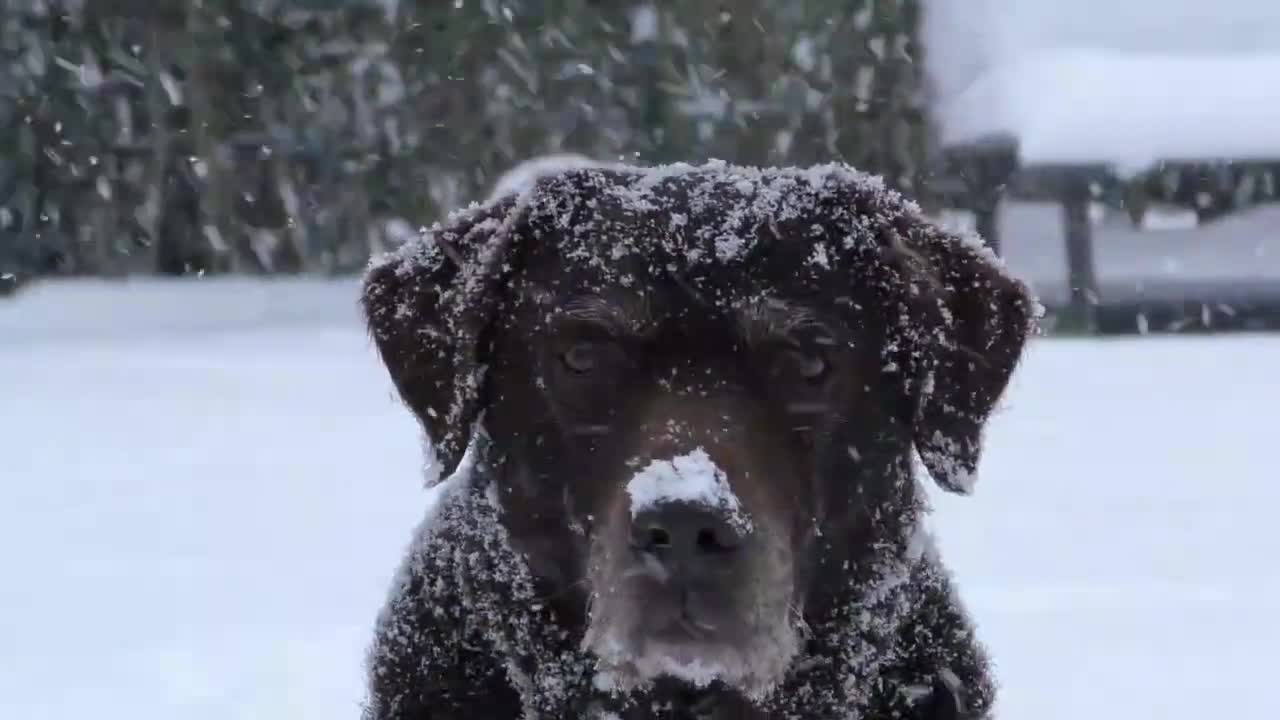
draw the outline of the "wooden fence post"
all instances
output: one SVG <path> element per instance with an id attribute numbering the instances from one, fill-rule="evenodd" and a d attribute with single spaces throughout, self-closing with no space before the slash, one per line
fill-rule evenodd
<path id="1" fill-rule="evenodd" d="M 1061 191 L 1063 214 L 1064 239 L 1066 246 L 1070 322 L 1084 332 L 1093 333 L 1097 327 L 1096 309 L 1099 302 L 1099 291 L 1094 254 L 1092 226 L 1089 215 L 1091 196 L 1088 171 L 1072 169 L 1065 171 Z"/>

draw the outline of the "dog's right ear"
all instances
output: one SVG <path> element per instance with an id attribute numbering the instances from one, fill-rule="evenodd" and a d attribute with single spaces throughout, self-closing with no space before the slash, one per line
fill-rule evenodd
<path id="1" fill-rule="evenodd" d="M 401 248 L 373 261 L 364 278 L 361 302 L 365 320 L 398 393 L 423 426 L 443 476 L 455 470 L 468 447 L 479 418 L 487 350 L 482 344 L 497 311 L 500 277 L 507 263 L 514 223 L 522 198 L 514 195 L 492 203 L 457 211 Z"/>
<path id="2" fill-rule="evenodd" d="M 963 238 L 926 223 L 917 223 L 907 233 L 912 250 L 925 258 L 934 290 L 924 297 L 936 304 L 938 322 L 924 351 L 929 354 L 932 367 L 926 387 L 921 393 L 914 429 L 916 449 L 933 479 L 946 490 L 966 494 L 971 491 L 983 445 L 984 425 L 1006 388 L 1034 328 L 1038 307 L 1026 285 L 1005 271 L 1001 262 L 977 238 Z"/>

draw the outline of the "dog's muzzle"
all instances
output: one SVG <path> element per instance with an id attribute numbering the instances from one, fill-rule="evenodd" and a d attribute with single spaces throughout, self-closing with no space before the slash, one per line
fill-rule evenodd
<path id="1" fill-rule="evenodd" d="M 716 620 L 732 610 L 732 594 L 749 550 L 750 534 L 731 521 L 730 514 L 685 502 L 668 502 L 637 513 L 631 526 L 631 548 L 638 572 L 650 584 L 645 593 L 652 603 L 643 610 L 655 634 L 671 640 L 699 640 L 713 636 L 719 628 Z"/>

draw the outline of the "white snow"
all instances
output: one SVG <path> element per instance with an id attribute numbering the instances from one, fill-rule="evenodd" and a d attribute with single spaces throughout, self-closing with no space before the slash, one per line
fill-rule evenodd
<path id="1" fill-rule="evenodd" d="M 629 17 L 631 33 L 630 40 L 632 44 L 639 44 L 644 42 L 656 40 L 659 35 L 660 20 L 657 8 L 652 3 L 635 5 L 629 12 Z"/>
<path id="2" fill-rule="evenodd" d="M 603 164 L 583 155 L 575 153 L 556 153 L 530 158 L 511 168 L 501 175 L 495 183 L 487 202 L 491 202 L 507 195 L 522 192 L 531 187 L 542 177 L 577 168 L 599 166 Z"/>
<path id="3" fill-rule="evenodd" d="M 972 493 L 978 481 L 978 473 L 965 468 L 962 464 L 954 462 L 944 462 L 944 470 L 947 480 L 956 491 L 966 494 Z M 945 448 L 947 453 L 956 453 L 961 447 L 958 443 L 950 439 L 938 430 L 932 435 L 932 442 L 936 448 Z M 920 457 L 917 453 L 913 459 L 916 464 L 917 470 L 925 477 L 930 477 L 924 463 L 920 462 Z"/>
<path id="4" fill-rule="evenodd" d="M 383 235 L 392 247 L 397 247 L 417 236 L 417 232 L 409 222 L 403 218 L 398 217 L 395 217 L 384 220 L 383 224 Z"/>
<path id="5" fill-rule="evenodd" d="M 1146 209 L 1141 219 L 1140 224 L 1141 229 L 1145 231 L 1189 230 L 1197 228 L 1199 224 L 1198 215 L 1192 210 L 1176 206 L 1152 205 Z"/>
<path id="6" fill-rule="evenodd" d="M 0 717 L 29 719 L 224 720 L 300 717 L 321 720 L 356 717 L 363 684 L 361 663 L 374 619 L 425 506 L 417 425 L 398 403 L 356 316 L 353 284 L 280 280 L 260 283 L 208 281 L 36 286 L 0 304 L 0 560 L 5 576 L 0 628 Z M 1269 718 L 1268 686 L 1280 635 L 1280 575 L 1273 571 L 1280 544 L 1272 528 L 1280 494 L 1271 457 L 1280 398 L 1280 337 L 1232 337 L 1124 340 L 1036 340 L 992 424 L 975 496 L 933 494 L 936 542 L 996 659 L 1002 687 L 1000 718 Z"/>
<path id="7" fill-rule="evenodd" d="M 1029 162 L 1111 162 L 1128 169 L 1142 169 L 1157 160 L 1274 157 L 1280 150 L 1280 88 L 1272 80 L 1280 69 L 1280 5 L 1268 0 L 1224 0 L 1215 4 L 1192 0 L 1084 0 L 1067 4 L 1053 0 L 932 0 L 927 6 L 925 33 L 929 71 L 939 96 L 938 114 L 946 141 L 957 142 L 992 133 L 1009 133 L 1020 139 L 1023 158 Z"/>
<path id="8" fill-rule="evenodd" d="M 419 431 L 400 406 L 364 332 L 356 323 L 354 283 L 204 281 L 36 285 L 0 306 L 0 639 L 0 717 L 26 720 L 183 718 L 193 720 L 258 720 L 277 717 L 355 718 L 362 690 L 361 665 L 371 626 L 424 504 Z"/>
<path id="9" fill-rule="evenodd" d="M 965 91 L 941 105 L 945 142 L 959 141 L 994 132 L 1012 132 L 1020 141 L 1020 155 L 1025 163 L 1080 163 L 1105 162 L 1140 170 L 1160 160 L 1191 160 L 1205 158 L 1270 159 L 1280 155 L 1280 88 L 1266 79 L 1280 76 L 1280 55 L 1191 57 L 1171 54 L 1101 52 L 1094 50 L 1065 50 L 1043 53 L 989 71 Z"/>
<path id="10" fill-rule="evenodd" d="M 719 663 L 711 663 L 699 658 L 683 658 L 676 654 L 676 648 L 662 648 L 636 661 L 641 668 L 641 674 L 646 677 L 668 676 L 684 680 L 696 687 L 706 687 L 730 674 L 729 670 Z"/>
<path id="11" fill-rule="evenodd" d="M 665 502 L 686 502 L 720 510 L 726 513 L 735 527 L 745 532 L 751 530 L 751 523 L 729 483 L 725 472 L 719 468 L 701 446 L 692 451 L 666 460 L 653 460 L 628 481 L 626 490 L 631 500 L 631 517 Z"/>

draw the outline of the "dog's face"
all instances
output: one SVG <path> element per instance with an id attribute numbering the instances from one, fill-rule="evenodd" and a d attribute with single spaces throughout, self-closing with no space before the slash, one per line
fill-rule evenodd
<path id="1" fill-rule="evenodd" d="M 653 220 L 681 216 L 680 226 L 716 226 L 716 208 L 678 187 L 664 198 L 675 205 L 641 212 L 618 201 L 635 191 L 626 175 L 580 173 L 541 185 L 542 200 L 510 200 L 493 208 L 488 234 L 507 232 L 511 239 L 485 261 L 502 280 L 485 284 L 492 271 L 475 271 L 466 293 L 422 285 L 404 270 L 372 275 L 366 287 L 370 321 L 397 384 L 434 439 L 446 438 L 447 426 L 483 411 L 494 453 L 495 479 L 508 532 L 553 600 L 581 611 L 586 644 L 625 684 L 669 674 L 701 684 L 713 678 L 755 696 L 779 681 L 798 648 L 809 596 L 819 592 L 824 561 L 868 553 L 919 508 L 909 471 L 910 449 L 941 449 L 929 466 L 944 484 L 975 464 L 978 430 L 1007 379 L 1027 328 L 1026 295 L 1017 285 L 991 286 L 998 274 L 963 276 L 961 282 L 989 282 L 976 290 L 980 317 L 950 318 L 968 306 L 927 294 L 928 283 L 907 280 L 921 250 L 872 241 L 846 254 L 860 275 L 815 252 L 806 235 L 842 240 L 850 230 L 821 199 L 771 210 L 739 231 L 757 240 L 758 251 L 739 266 L 689 260 L 716 252 L 723 238 L 694 232 L 674 237 Z M 927 338 L 965 321 L 986 332 L 967 339 L 962 360 L 928 356 Z M 463 262 L 483 216 L 438 233 L 441 265 Z M 925 375 L 969 379 L 930 421 Z M 453 319 L 417 321 L 404 304 L 438 313 L 444 300 L 465 297 Z M 468 363 L 487 365 L 484 376 L 457 372 Z M 939 286 L 955 262 L 935 261 Z M 914 320 L 924 332 L 905 332 L 903 325 Z M 990 380 L 979 365 L 999 365 Z"/>
<path id="2" fill-rule="evenodd" d="M 886 339 L 873 310 L 851 308 L 847 289 L 806 286 L 802 256 L 776 255 L 760 273 L 673 272 L 644 255 L 614 257 L 606 264 L 577 262 L 558 251 L 564 243 L 549 242 L 532 249 L 526 265 L 510 282 L 510 302 L 495 326 L 486 402 L 489 433 L 512 457 L 499 479 L 513 534 L 526 552 L 548 563 L 538 571 L 563 588 L 577 580 L 592 602 L 586 642 L 624 677 L 709 674 L 745 689 L 762 688 L 777 679 L 797 647 L 807 578 L 813 574 L 811 546 L 819 534 L 845 535 L 870 525 L 866 514 L 904 491 L 883 468 L 910 451 L 909 403 L 899 384 L 880 382 Z"/>

